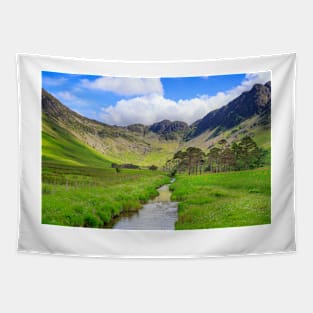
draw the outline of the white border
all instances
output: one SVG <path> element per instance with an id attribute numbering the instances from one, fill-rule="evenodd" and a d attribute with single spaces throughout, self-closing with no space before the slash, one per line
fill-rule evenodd
<path id="1" fill-rule="evenodd" d="M 142 61 L 94 60 L 21 54 L 17 55 L 20 121 L 20 182 L 21 194 L 18 250 L 21 251 L 62 255 L 99 257 L 130 258 L 144 257 L 173 258 L 182 257 L 187 258 L 200 257 L 288 252 L 295 251 L 294 188 L 293 143 L 295 67 L 296 54 L 279 55 L 231 59 L 180 61 Z M 42 70 L 69 73 L 132 77 L 165 77 L 198 76 L 267 71 L 272 71 L 272 223 L 268 225 L 201 230 L 175 231 L 130 231 L 41 225 L 41 75 Z"/>

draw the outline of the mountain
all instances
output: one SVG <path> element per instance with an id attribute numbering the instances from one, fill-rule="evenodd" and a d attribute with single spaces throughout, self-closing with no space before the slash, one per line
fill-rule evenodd
<path id="1" fill-rule="evenodd" d="M 239 96 L 221 108 L 210 112 L 204 117 L 191 125 L 191 131 L 188 135 L 188 139 L 196 137 L 208 130 L 216 129 L 215 134 L 216 135 L 226 130 L 230 129 L 248 119 L 256 115 L 260 115 L 265 114 L 269 115 L 271 106 L 271 83 L 269 82 L 264 85 L 258 84 L 254 85 L 251 90 L 244 92 Z"/>
<path id="2" fill-rule="evenodd" d="M 268 152 L 269 159 L 267 163 L 270 163 L 271 133 L 271 83 L 267 82 L 265 85 L 258 84 L 254 85 L 249 91 L 243 93 L 238 97 L 223 107 L 209 113 L 204 117 L 194 123 L 190 126 L 191 130 L 187 135 L 184 145 L 185 148 L 192 146 L 198 147 L 204 150 L 212 147 L 222 139 L 226 139 L 228 143 L 240 141 L 243 136 L 248 135 L 262 148 Z"/>
<path id="3" fill-rule="evenodd" d="M 271 82 L 264 84 L 256 84 L 248 91 L 244 92 L 238 97 L 219 109 L 210 112 L 201 119 L 188 126 L 186 122 L 164 120 L 151 125 L 135 124 L 123 127 L 109 125 L 84 117 L 68 108 L 52 95 L 42 88 L 42 145 L 43 161 L 50 161 L 84 165 L 88 164 L 100 167 L 108 167 L 113 163 L 146 166 L 154 165 L 161 166 L 179 150 L 192 146 L 202 148 L 205 152 L 221 139 L 226 139 L 229 143 L 240 140 L 244 135 L 249 135 L 256 141 L 259 146 L 269 151 L 270 147 L 271 111 Z"/>
<path id="4" fill-rule="evenodd" d="M 168 129 L 166 135 L 149 130 L 149 126 L 138 124 L 131 125 L 126 127 L 112 126 L 82 116 L 63 105 L 60 101 L 43 89 L 42 92 L 42 104 L 43 126 L 47 125 L 51 129 L 58 127 L 58 133 L 65 133 L 72 138 L 102 155 L 105 159 L 115 163 L 131 163 L 142 166 L 148 166 L 154 164 L 158 166 L 163 165 L 166 160 L 171 157 L 180 146 L 182 138 L 179 138 L 177 131 L 175 134 L 175 140 L 169 139 L 170 135 Z M 47 135 L 45 127 L 43 127 L 43 136 Z"/>
<path id="5" fill-rule="evenodd" d="M 175 121 L 163 120 L 163 121 L 152 124 L 149 128 L 149 130 L 160 135 L 164 138 L 168 140 L 172 140 L 181 139 L 190 129 L 187 123 L 179 121 Z"/>

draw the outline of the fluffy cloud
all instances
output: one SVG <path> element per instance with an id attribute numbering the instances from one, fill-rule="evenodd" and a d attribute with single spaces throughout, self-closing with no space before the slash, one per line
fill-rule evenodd
<path id="1" fill-rule="evenodd" d="M 243 92 L 251 89 L 254 84 L 259 83 L 263 84 L 271 79 L 270 72 L 264 72 L 255 74 L 247 74 L 243 82 L 238 86 L 225 92 L 220 92 L 213 96 L 209 97 L 205 95 L 190 99 L 176 101 L 164 98 L 161 94 L 151 93 L 150 94 L 130 99 L 124 99 L 117 102 L 115 106 L 110 106 L 102 109 L 100 116 L 101 120 L 108 124 L 124 126 L 136 123 L 141 123 L 147 125 L 166 119 L 184 121 L 190 124 L 206 115 L 211 111 L 221 107 L 237 97 Z"/>
<path id="2" fill-rule="evenodd" d="M 81 80 L 82 87 L 112 92 L 119 95 L 128 96 L 148 95 L 154 93 L 159 94 L 163 94 L 163 89 L 162 84 L 159 78 L 138 78 L 116 77 L 102 77 L 95 80 L 91 80 L 85 79 Z"/>
<path id="3" fill-rule="evenodd" d="M 102 109 L 102 113 L 100 115 L 101 119 L 106 123 L 111 124 L 121 125 L 123 126 L 136 123 L 149 124 L 165 119 L 185 121 L 189 123 L 201 116 L 205 115 L 207 108 L 208 107 L 204 104 L 209 100 L 204 97 L 187 100 L 179 100 L 178 102 L 165 98 L 161 95 L 155 94 L 150 94 L 150 95 L 138 97 L 127 100 L 119 100 L 116 105 Z"/>

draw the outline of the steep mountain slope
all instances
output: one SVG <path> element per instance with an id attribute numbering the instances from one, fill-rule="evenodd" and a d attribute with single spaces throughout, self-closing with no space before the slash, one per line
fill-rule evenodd
<path id="1" fill-rule="evenodd" d="M 228 143 L 236 142 L 246 135 L 249 135 L 258 145 L 260 147 L 267 150 L 270 149 L 271 135 L 270 124 L 263 124 L 262 117 L 257 115 L 245 120 L 238 125 L 234 127 L 224 131 L 220 131 L 216 128 L 212 130 L 207 130 L 198 136 L 191 139 L 185 142 L 184 145 L 185 148 L 192 146 L 198 147 L 207 152 L 207 149 L 212 147 L 222 139 L 226 139 Z"/>
<path id="2" fill-rule="evenodd" d="M 238 125 L 244 121 L 256 115 L 265 115 L 269 116 L 271 104 L 271 83 L 269 82 L 264 85 L 259 84 L 255 84 L 251 90 L 244 92 L 238 97 L 226 105 L 219 109 L 212 111 L 202 118 L 191 125 L 192 130 L 186 138 L 191 139 L 200 135 L 206 131 L 215 129 L 215 133 L 211 135 L 217 135 L 222 132 Z"/>
<path id="3" fill-rule="evenodd" d="M 42 122 L 42 161 L 51 164 L 58 164 L 87 166 L 103 168 L 110 167 L 110 162 L 101 154 L 95 150 L 79 141 L 65 129 L 60 127 L 57 123 L 50 119 L 43 113 Z"/>

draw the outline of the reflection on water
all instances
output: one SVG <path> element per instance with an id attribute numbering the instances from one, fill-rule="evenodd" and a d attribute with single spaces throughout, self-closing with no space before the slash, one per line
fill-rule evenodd
<path id="1" fill-rule="evenodd" d="M 112 228 L 116 229 L 141 230 L 175 230 L 175 223 L 177 220 L 177 214 L 178 202 L 170 202 L 171 193 L 169 189 L 169 185 L 164 185 L 158 189 L 159 195 L 155 198 L 143 206 L 139 211 L 128 216 L 123 216 L 119 218 Z"/>

